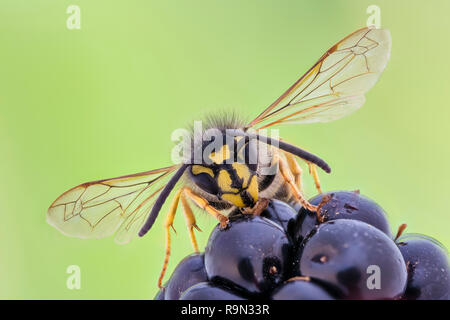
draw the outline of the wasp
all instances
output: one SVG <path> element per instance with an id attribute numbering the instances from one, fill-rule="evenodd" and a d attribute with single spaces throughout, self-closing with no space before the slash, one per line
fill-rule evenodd
<path id="1" fill-rule="evenodd" d="M 210 117 L 204 131 L 214 130 L 219 133 L 207 139 L 197 139 L 194 133 L 189 141 L 190 152 L 180 163 L 163 168 L 135 174 L 84 183 L 65 192 L 52 203 L 48 210 L 47 221 L 65 235 L 83 238 L 102 238 L 113 234 L 117 243 L 127 243 L 136 235 L 143 236 L 150 230 L 170 193 L 174 193 L 165 222 L 166 252 L 162 271 L 157 284 L 162 288 L 162 280 L 168 264 L 171 247 L 171 235 L 170 231 L 180 202 L 194 251 L 199 252 L 194 230 L 199 230 L 192 208 L 193 204 L 215 217 L 223 228 L 227 227 L 229 214 L 234 210 L 257 215 L 262 212 L 270 199 L 278 199 L 284 201 L 294 200 L 312 211 L 319 211 L 305 199 L 302 189 L 302 170 L 296 158 L 304 160 L 308 164 L 319 193 L 321 189 L 316 167 L 330 173 L 330 166 L 319 157 L 281 139 L 277 139 L 262 135 L 263 130 L 279 125 L 335 121 L 355 111 L 365 103 L 365 93 L 375 84 L 390 58 L 391 40 L 389 30 L 365 27 L 350 34 L 327 50 L 313 66 L 268 107 L 247 124 L 234 115 Z M 196 153 L 203 155 L 198 159 L 194 159 Z"/>

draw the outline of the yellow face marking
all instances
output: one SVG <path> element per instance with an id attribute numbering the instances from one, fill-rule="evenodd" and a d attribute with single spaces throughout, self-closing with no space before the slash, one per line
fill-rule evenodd
<path id="1" fill-rule="evenodd" d="M 235 170 L 239 178 L 243 179 L 243 181 L 242 188 L 246 188 L 248 184 L 250 177 L 250 172 L 248 167 L 244 164 L 235 162 L 235 163 L 232 164 L 232 166 Z"/>
<path id="2" fill-rule="evenodd" d="M 246 206 L 242 198 L 241 194 L 231 194 L 227 193 L 222 195 L 223 199 L 228 201 L 238 207 L 246 207 Z M 258 186 L 257 177 L 253 176 L 250 182 L 249 186 L 246 190 L 246 191 L 252 198 L 255 203 L 258 199 Z"/>
<path id="3" fill-rule="evenodd" d="M 192 173 L 195 175 L 197 175 L 202 173 L 206 173 L 210 175 L 210 176 L 214 178 L 214 174 L 212 170 L 212 169 L 199 165 L 193 165 L 192 168 Z"/>
<path id="4" fill-rule="evenodd" d="M 239 190 L 231 187 L 232 181 L 232 180 L 229 174 L 226 170 L 220 170 L 217 180 L 218 185 L 220 189 L 224 192 L 230 192 L 235 193 L 239 192 Z"/>
<path id="5" fill-rule="evenodd" d="M 245 205 L 240 195 L 241 194 L 225 194 L 221 197 L 224 199 L 230 202 L 236 206 L 239 207 L 245 207 Z"/>
<path id="6" fill-rule="evenodd" d="M 209 156 L 209 157 L 213 163 L 218 164 L 224 163 L 226 160 L 230 158 L 230 151 L 228 145 L 223 145 L 219 151 L 217 152 L 212 152 Z"/>

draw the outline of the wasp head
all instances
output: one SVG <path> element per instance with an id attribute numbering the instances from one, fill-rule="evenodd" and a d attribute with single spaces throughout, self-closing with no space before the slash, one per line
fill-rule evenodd
<path id="1" fill-rule="evenodd" d="M 229 137 L 224 141 L 220 140 L 220 144 L 214 148 L 209 144 L 202 147 L 204 161 L 200 164 L 194 164 L 190 166 L 189 174 L 193 182 L 204 191 L 210 194 L 217 196 L 219 200 L 224 200 L 240 208 L 247 207 L 252 207 L 258 199 L 258 190 L 257 171 L 258 167 L 257 160 L 256 144 L 245 136 L 238 136 L 231 139 Z"/>

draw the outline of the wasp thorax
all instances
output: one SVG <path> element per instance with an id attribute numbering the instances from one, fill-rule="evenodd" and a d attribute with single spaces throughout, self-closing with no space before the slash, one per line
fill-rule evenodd
<path id="1" fill-rule="evenodd" d="M 258 192 L 257 169 L 258 167 L 256 145 L 252 140 L 245 136 L 235 136 L 230 138 L 230 136 L 224 136 L 224 138 L 212 140 L 208 143 L 202 143 L 202 149 L 203 158 L 201 163 L 195 163 L 190 166 L 189 172 L 193 182 L 204 191 L 210 194 L 217 196 L 219 200 L 224 200 L 238 207 L 252 207 L 258 199 Z"/>

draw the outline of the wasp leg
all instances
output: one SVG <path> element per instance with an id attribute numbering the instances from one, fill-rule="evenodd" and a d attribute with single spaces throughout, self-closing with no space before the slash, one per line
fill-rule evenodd
<path id="1" fill-rule="evenodd" d="M 173 223 L 174 219 L 180 198 L 183 188 L 179 189 L 171 203 L 169 211 L 167 215 L 164 227 L 165 229 L 165 257 L 162 269 L 158 281 L 158 287 L 162 289 L 162 281 L 166 271 L 168 264 L 171 251 L 171 239 L 170 230 L 171 226 L 174 231 Z"/>
<path id="2" fill-rule="evenodd" d="M 191 208 L 184 194 L 185 193 L 182 193 L 180 198 L 183 209 L 184 215 L 190 238 L 193 248 L 196 253 L 200 253 L 199 252 L 197 241 L 194 232 L 194 228 L 198 230 L 198 232 L 202 230 L 197 226 L 195 217 Z"/>
<path id="3" fill-rule="evenodd" d="M 228 225 L 229 220 L 226 216 L 222 215 L 219 211 L 210 205 L 208 201 L 199 195 L 194 192 L 193 190 L 188 187 L 185 187 L 184 190 L 186 196 L 188 197 L 201 208 L 208 212 L 208 213 L 212 215 L 217 219 L 218 219 L 220 223 L 220 227 L 223 229 L 227 227 Z"/>
<path id="4" fill-rule="evenodd" d="M 322 191 L 321 186 L 317 170 L 317 166 L 315 164 L 308 162 L 307 163 L 309 168 L 309 172 L 312 174 L 315 184 L 317 190 L 321 195 Z"/>
<path id="5" fill-rule="evenodd" d="M 299 191 L 302 192 L 302 188 L 301 181 L 302 170 L 300 166 L 298 164 L 294 156 L 288 152 L 284 152 L 285 155 L 294 177 L 296 183 L 299 187 Z M 313 177 L 317 191 L 322 194 L 322 191 L 318 173 L 317 170 L 317 166 L 314 164 L 310 162 L 303 159 L 306 162 L 309 168 L 309 172 Z M 295 173 L 299 170 L 300 171 L 298 174 L 298 179 L 297 177 L 297 173 Z"/>
<path id="6" fill-rule="evenodd" d="M 302 177 L 303 171 L 296 159 L 293 155 L 287 152 L 284 152 L 285 158 L 286 156 L 287 163 L 294 177 L 295 184 L 297 185 L 299 192 L 303 192 L 302 183 Z"/>
<path id="7" fill-rule="evenodd" d="M 268 199 L 262 198 L 263 199 L 259 199 L 255 205 L 251 208 L 242 208 L 241 211 L 244 214 L 251 214 L 255 216 L 260 216 L 263 211 L 267 208 L 269 201 Z"/>
<path id="8" fill-rule="evenodd" d="M 285 181 L 288 185 L 289 186 L 292 193 L 295 198 L 302 206 L 311 211 L 316 212 L 317 212 L 318 207 L 311 204 L 305 199 L 303 195 L 299 190 L 295 183 L 293 178 L 289 170 L 289 168 L 286 162 L 281 156 L 277 155 L 276 154 L 275 161 L 278 161 L 279 169 Z M 319 214 L 318 212 L 318 216 L 319 218 Z"/>

